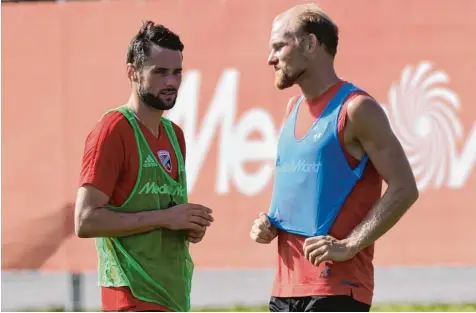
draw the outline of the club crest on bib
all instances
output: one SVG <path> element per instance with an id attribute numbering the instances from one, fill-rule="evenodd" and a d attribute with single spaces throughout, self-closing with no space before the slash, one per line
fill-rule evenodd
<path id="1" fill-rule="evenodd" d="M 158 157 L 161 163 L 165 169 L 169 172 L 173 171 L 172 170 L 172 164 L 170 155 L 169 151 L 165 150 L 160 150 L 158 153 Z"/>

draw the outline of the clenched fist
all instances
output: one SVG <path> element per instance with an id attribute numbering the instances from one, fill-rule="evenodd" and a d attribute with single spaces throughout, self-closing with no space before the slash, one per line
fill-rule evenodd
<path id="1" fill-rule="evenodd" d="M 255 242 L 265 244 L 269 244 L 277 235 L 277 230 L 271 223 L 265 213 L 260 213 L 258 217 L 255 221 L 251 229 L 250 236 Z"/>

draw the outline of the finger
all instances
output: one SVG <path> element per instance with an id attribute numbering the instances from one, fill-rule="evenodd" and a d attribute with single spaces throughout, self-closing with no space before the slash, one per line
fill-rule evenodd
<path id="1" fill-rule="evenodd" d="M 269 228 L 263 224 L 260 224 L 255 226 L 256 231 L 257 231 L 265 235 L 266 236 L 273 236 L 273 233 L 271 228 Z"/>
<path id="2" fill-rule="evenodd" d="M 189 222 L 185 229 L 190 230 L 196 232 L 201 232 L 206 230 L 206 226 L 203 226 L 199 224 L 193 222 Z"/>
<path id="3" fill-rule="evenodd" d="M 198 236 L 203 235 L 206 231 L 206 227 L 203 227 L 202 230 L 199 231 L 191 230 L 187 233 Z"/>
<path id="4" fill-rule="evenodd" d="M 330 260 L 332 260 L 330 254 L 329 250 L 326 251 L 326 252 L 319 256 L 315 258 L 314 262 L 312 263 L 316 266 L 319 266 L 322 262 Z"/>
<path id="5" fill-rule="evenodd" d="M 211 221 L 213 221 L 213 218 L 210 213 L 206 212 L 202 210 L 195 209 L 190 213 L 194 216 L 199 216 L 207 219 Z"/>
<path id="6" fill-rule="evenodd" d="M 273 233 L 268 229 L 267 228 L 261 229 L 260 226 L 254 225 L 252 229 L 253 232 L 259 237 L 265 240 L 269 240 L 273 238 L 274 238 Z"/>
<path id="7" fill-rule="evenodd" d="M 192 230 L 188 232 L 188 235 L 192 237 L 199 238 L 203 238 L 206 232 L 207 231 L 194 231 Z"/>
<path id="8" fill-rule="evenodd" d="M 317 237 L 312 237 L 306 238 L 304 242 L 304 246 L 309 245 L 322 240 L 325 240 L 326 236 L 315 236 Z"/>
<path id="9" fill-rule="evenodd" d="M 188 236 L 189 238 L 202 239 L 205 235 L 205 233 L 197 234 L 199 233 L 189 233 Z"/>
<path id="10" fill-rule="evenodd" d="M 262 211 L 259 215 L 259 219 L 265 226 L 269 228 L 270 226 L 271 228 L 271 221 L 270 223 L 268 216 L 264 213 Z"/>
<path id="11" fill-rule="evenodd" d="M 211 222 L 215 221 L 214 220 L 212 216 L 208 213 L 200 210 L 196 210 L 192 211 L 192 213 L 193 216 L 197 216 L 205 219 Z"/>
<path id="12" fill-rule="evenodd" d="M 202 217 L 196 216 L 191 216 L 189 219 L 189 221 L 197 224 L 203 226 L 207 227 L 211 225 L 211 222 L 208 220 Z"/>
<path id="13" fill-rule="evenodd" d="M 274 227 L 270 224 L 267 225 L 263 220 L 257 219 L 256 219 L 253 226 L 255 228 L 258 230 L 266 233 L 266 236 L 273 238 L 274 236 L 273 232 L 275 232 L 275 231 Z"/>
<path id="14" fill-rule="evenodd" d="M 318 241 L 311 244 L 305 245 L 303 246 L 304 254 L 304 255 L 308 255 L 309 253 L 322 247 L 327 247 L 330 245 L 329 242 L 322 240 L 320 241 Z"/>
<path id="15" fill-rule="evenodd" d="M 193 209 L 208 213 L 209 213 L 209 214 L 213 212 L 210 208 L 204 206 L 199 204 L 191 204 Z"/>
<path id="16" fill-rule="evenodd" d="M 201 241 L 202 239 L 203 238 L 189 237 L 188 236 L 188 241 L 192 243 L 197 243 Z"/>
<path id="17" fill-rule="evenodd" d="M 264 238 L 258 234 L 254 233 L 252 235 L 253 240 L 258 243 L 265 244 L 267 244 L 271 242 L 271 240 L 267 238 Z"/>
<path id="18" fill-rule="evenodd" d="M 271 239 L 264 236 L 263 235 L 260 231 L 256 229 L 252 229 L 250 233 L 251 238 L 256 242 L 261 243 L 268 243 L 272 240 Z"/>
<path id="19" fill-rule="evenodd" d="M 320 257 L 324 254 L 329 250 L 329 248 L 328 246 L 324 246 L 310 252 L 307 259 L 313 264 L 315 264 L 315 262 L 316 258 Z"/>
<path id="20" fill-rule="evenodd" d="M 328 249 L 328 246 L 326 242 L 324 241 L 321 241 L 314 243 L 304 247 L 304 254 L 307 260 L 308 259 L 309 261 L 309 254 L 313 252 L 320 249 Z"/>
<path id="21" fill-rule="evenodd" d="M 258 243 L 265 244 L 269 244 L 271 241 L 267 239 L 265 239 L 258 237 L 255 241 Z"/>
<path id="22" fill-rule="evenodd" d="M 251 239 L 254 241 L 255 241 L 255 235 L 253 231 L 254 230 L 250 230 L 250 234 L 249 234 Z"/>
<path id="23" fill-rule="evenodd" d="M 271 232 L 271 227 L 269 226 L 264 223 L 261 222 L 257 225 L 260 230 L 265 231 Z"/>
<path id="24" fill-rule="evenodd" d="M 254 225 L 258 226 L 262 225 L 266 227 L 267 228 L 265 225 L 265 224 L 262 220 L 258 218 L 258 220 L 257 218 L 254 222 Z"/>
<path id="25" fill-rule="evenodd" d="M 205 234 L 205 232 L 189 231 L 188 234 L 189 237 L 199 238 L 203 238 Z"/>

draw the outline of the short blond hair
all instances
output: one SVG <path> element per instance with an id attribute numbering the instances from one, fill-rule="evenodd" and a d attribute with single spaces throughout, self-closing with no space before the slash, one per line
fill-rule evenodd
<path id="1" fill-rule="evenodd" d="M 298 5 L 286 11 L 278 17 L 280 18 L 285 16 L 290 19 L 295 31 L 298 33 L 314 34 L 318 40 L 320 45 L 323 45 L 326 52 L 335 57 L 337 51 L 339 30 L 337 26 L 331 18 L 315 3 L 310 3 L 308 4 L 304 4 Z"/>

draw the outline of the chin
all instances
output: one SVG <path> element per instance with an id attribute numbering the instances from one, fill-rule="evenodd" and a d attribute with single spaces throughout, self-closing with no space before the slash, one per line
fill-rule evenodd
<path id="1" fill-rule="evenodd" d="M 175 106 L 173 105 L 169 106 L 168 106 L 163 109 L 165 111 L 170 110 Z"/>
<path id="2" fill-rule="evenodd" d="M 292 83 L 287 82 L 279 81 L 275 83 L 275 85 L 279 90 L 283 90 L 288 88 L 292 86 L 294 84 Z"/>
<path id="3" fill-rule="evenodd" d="M 175 101 L 171 102 L 173 103 L 165 103 L 164 110 L 168 110 L 172 109 L 175 105 Z"/>
<path id="4" fill-rule="evenodd" d="M 175 106 L 176 102 L 176 98 L 174 99 L 170 99 L 170 98 L 166 100 L 164 99 L 160 99 L 162 100 L 162 104 L 165 109 L 163 110 L 169 110 L 173 108 Z"/>
<path id="5" fill-rule="evenodd" d="M 283 75 L 277 75 L 275 79 L 275 86 L 280 90 L 286 89 L 294 85 L 295 80 L 290 77 L 291 76 Z"/>

